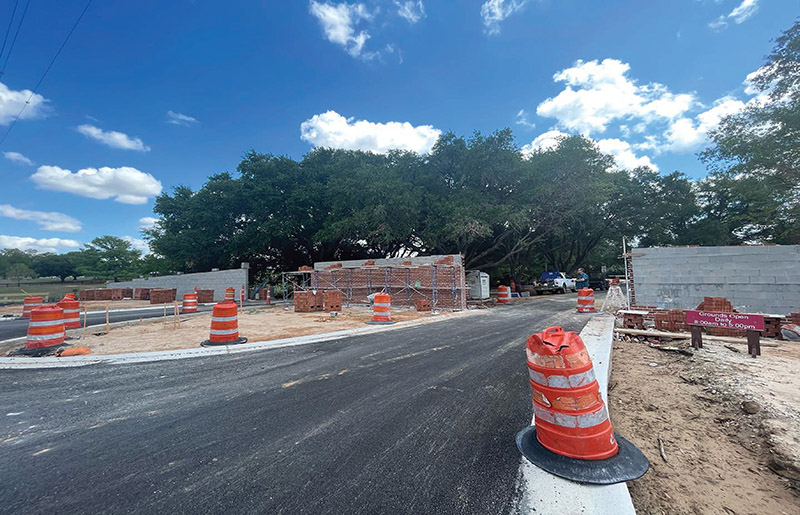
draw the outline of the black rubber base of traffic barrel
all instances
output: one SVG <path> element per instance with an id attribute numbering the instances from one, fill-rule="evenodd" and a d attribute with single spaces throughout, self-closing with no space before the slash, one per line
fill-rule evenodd
<path id="1" fill-rule="evenodd" d="M 389 322 L 381 321 L 368 321 L 367 324 L 374 325 L 391 325 L 396 323 L 393 321 L 387 321 Z"/>
<path id="2" fill-rule="evenodd" d="M 50 355 L 54 355 L 59 348 L 66 347 L 69 345 L 67 344 L 60 344 L 56 345 L 47 347 L 30 349 L 21 348 L 8 355 L 11 356 L 44 357 Z"/>
<path id="3" fill-rule="evenodd" d="M 241 344 L 248 342 L 246 337 L 240 337 L 237 339 L 232 341 L 224 342 L 214 342 L 207 340 L 201 343 L 201 346 L 223 346 Z"/>
<path id="4" fill-rule="evenodd" d="M 615 433 L 615 437 L 619 447 L 618 454 L 610 458 L 602 460 L 584 460 L 567 457 L 554 453 L 542 445 L 537 439 L 535 426 L 529 426 L 518 433 L 516 437 L 517 447 L 524 456 L 535 465 L 554 475 L 580 483 L 597 484 L 613 484 L 637 479 L 645 474 L 649 467 L 649 461 L 640 450 L 627 440 Z"/>

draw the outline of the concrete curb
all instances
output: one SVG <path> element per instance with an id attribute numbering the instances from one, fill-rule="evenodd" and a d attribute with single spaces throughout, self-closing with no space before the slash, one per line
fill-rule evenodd
<path id="1" fill-rule="evenodd" d="M 626 483 L 610 485 L 586 485 L 572 482 L 553 475 L 535 466 L 523 457 L 518 475 L 518 485 L 522 494 L 516 513 L 521 514 L 580 513 L 584 515 L 635 515 L 635 511 Z M 598 314 L 589 321 L 580 334 L 591 357 L 602 397 L 608 406 L 607 390 L 611 371 L 611 360 L 614 326 L 614 316 Z"/>
<path id="2" fill-rule="evenodd" d="M 0 369 L 40 369 L 66 367 L 75 367 L 102 364 L 124 364 L 175 360 L 267 350 L 333 341 L 349 337 L 393 330 L 458 318 L 467 315 L 480 313 L 482 311 L 464 311 L 454 315 L 431 319 L 420 319 L 387 326 L 373 326 L 305 336 L 227 346 L 203 347 L 187 349 L 107 355 L 90 355 L 59 358 L 55 357 L 32 358 L 26 357 L 0 357 Z"/>

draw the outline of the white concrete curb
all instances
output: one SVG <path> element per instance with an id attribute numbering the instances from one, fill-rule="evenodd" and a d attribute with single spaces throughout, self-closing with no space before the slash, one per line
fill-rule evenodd
<path id="1" fill-rule="evenodd" d="M 84 366 L 99 364 L 123 364 L 175 360 L 273 349 L 333 341 L 348 337 L 392 330 L 452 319 L 465 315 L 480 313 L 473 311 L 464 311 L 450 316 L 431 319 L 420 319 L 383 326 L 373 326 L 298 337 L 225 346 L 203 347 L 176 350 L 105 355 L 91 355 L 67 357 L 44 357 L 40 358 L 24 357 L 0 357 L 0 369 L 35 369 Z"/>
<path id="2" fill-rule="evenodd" d="M 635 515 L 635 510 L 625 482 L 612 485 L 585 485 L 569 481 L 553 475 L 535 466 L 523 457 L 518 477 L 522 497 L 516 511 L 521 514 L 552 514 L 557 513 L 591 515 Z M 607 389 L 611 371 L 611 360 L 614 325 L 614 317 L 609 315 L 596 315 L 586 325 L 580 335 L 591 357 L 602 397 L 608 406 Z"/>

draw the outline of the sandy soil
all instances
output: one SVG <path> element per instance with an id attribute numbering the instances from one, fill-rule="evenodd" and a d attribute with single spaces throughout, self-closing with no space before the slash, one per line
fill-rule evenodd
<path id="1" fill-rule="evenodd" d="M 199 347 L 201 342 L 208 339 L 211 313 L 182 318 L 179 327 L 175 326 L 173 316 L 169 314 L 165 324 L 163 319 L 147 320 L 128 326 L 113 328 L 105 335 L 105 328 L 97 328 L 88 332 L 85 338 L 70 343 L 90 347 L 93 354 L 110 354 L 194 348 Z M 372 316 L 369 307 L 346 308 L 334 318 L 328 313 L 297 313 L 279 306 L 269 308 L 247 309 L 239 312 L 239 333 L 251 342 L 264 341 L 365 327 Z M 435 315 L 409 310 L 393 310 L 392 317 L 397 322 L 421 319 L 433 320 L 444 317 L 461 316 L 478 311 L 455 313 L 442 313 Z M 7 349 L 0 349 L 2 353 L 18 348 L 18 343 Z M 80 329 L 68 334 L 81 335 Z"/>
<path id="2" fill-rule="evenodd" d="M 796 433 L 800 428 L 799 380 L 796 373 L 800 352 L 800 344 L 787 344 L 779 348 L 763 348 L 761 357 L 755 360 L 746 356 L 746 346 L 731 345 L 743 352 L 733 352 L 720 343 L 705 342 L 705 348 L 690 356 L 656 350 L 643 343 L 616 341 L 614 347 L 613 371 L 610 386 L 610 411 L 615 430 L 635 443 L 651 460 L 651 469 L 644 477 L 629 484 L 635 507 L 640 514 L 800 514 L 800 499 L 796 471 L 790 462 L 800 446 Z M 746 401 L 755 401 L 761 408 L 756 414 L 745 413 L 742 403 Z M 663 445 L 667 461 L 660 456 L 659 438 Z"/>
<path id="3" fill-rule="evenodd" d="M 80 303 L 82 311 L 84 307 L 89 311 L 98 311 L 105 310 L 107 305 L 111 310 L 118 309 L 127 309 L 132 308 L 147 307 L 151 306 L 150 301 L 136 300 L 123 300 L 121 301 L 84 301 Z M 0 316 L 6 315 L 21 316 L 23 309 L 23 304 L 15 304 L 13 305 L 0 306 Z"/>

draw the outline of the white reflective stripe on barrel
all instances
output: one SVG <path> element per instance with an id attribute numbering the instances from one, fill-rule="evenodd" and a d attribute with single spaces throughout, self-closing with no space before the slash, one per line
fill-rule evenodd
<path id="1" fill-rule="evenodd" d="M 377 307 L 391 307 L 391 303 L 381 303 L 375 302 L 373 305 Z"/>
<path id="2" fill-rule="evenodd" d="M 596 379 L 593 369 L 580 373 L 567 376 L 559 375 L 555 375 L 547 376 L 535 370 L 529 369 L 529 376 L 532 381 L 543 386 L 548 386 L 553 388 L 568 389 L 588 385 Z"/>
<path id="3" fill-rule="evenodd" d="M 81 311 L 78 309 L 64 309 L 63 312 L 65 314 L 79 313 Z"/>
<path id="4" fill-rule="evenodd" d="M 235 329 L 227 329 L 223 330 L 211 329 L 210 331 L 210 335 L 228 335 L 238 333 L 238 329 L 234 328 Z"/>
<path id="5" fill-rule="evenodd" d="M 540 406 L 533 404 L 535 418 L 547 422 L 564 427 L 571 428 L 587 428 L 596 426 L 605 422 L 608 418 L 606 407 L 604 406 L 598 411 L 586 414 L 578 415 L 571 415 L 554 412 Z"/>
<path id="6" fill-rule="evenodd" d="M 60 338 L 65 337 L 65 332 L 64 331 L 48 335 L 27 335 L 27 341 L 39 341 L 56 339 Z"/>
<path id="7" fill-rule="evenodd" d="M 224 322 L 237 321 L 238 317 L 237 315 L 233 315 L 235 316 L 225 317 L 216 317 L 212 316 L 212 322 Z"/>
<path id="8" fill-rule="evenodd" d="M 55 326 L 63 324 L 63 318 L 58 320 L 38 321 L 33 321 L 29 322 L 29 327 L 42 327 Z"/>
<path id="9" fill-rule="evenodd" d="M 579 300 L 593 300 L 594 298 L 594 296 L 589 296 L 583 297 L 579 296 L 578 299 Z"/>

